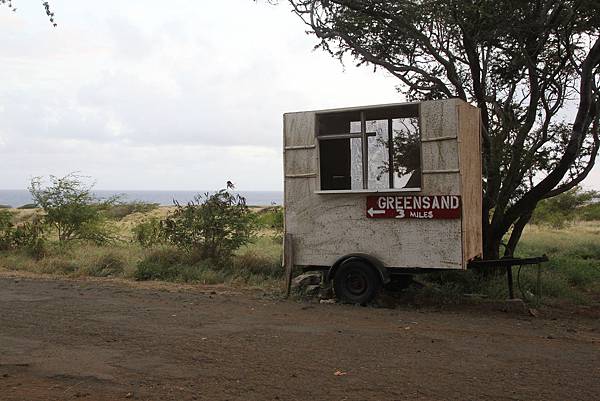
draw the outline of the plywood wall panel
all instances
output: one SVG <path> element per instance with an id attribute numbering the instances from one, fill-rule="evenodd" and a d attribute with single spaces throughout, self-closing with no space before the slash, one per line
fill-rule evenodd
<path id="1" fill-rule="evenodd" d="M 299 146 L 314 145 L 316 141 L 315 138 L 315 113 L 288 113 L 284 115 L 284 130 L 285 134 L 284 141 L 284 146 L 288 147 L 293 146 Z"/>
<path id="2" fill-rule="evenodd" d="M 285 151 L 285 167 L 286 175 L 298 175 L 303 174 L 316 173 L 318 167 L 316 157 L 315 158 L 316 149 L 312 148 L 308 149 L 294 149 Z"/>
<path id="3" fill-rule="evenodd" d="M 422 145 L 422 165 L 428 170 L 458 170 L 459 166 L 458 149 L 457 139 L 452 139 L 450 140 L 423 142 Z"/>
<path id="4" fill-rule="evenodd" d="M 422 139 L 426 139 L 457 136 L 457 112 L 456 105 L 459 100 L 449 99 L 451 100 L 423 102 L 420 106 L 420 115 Z"/>

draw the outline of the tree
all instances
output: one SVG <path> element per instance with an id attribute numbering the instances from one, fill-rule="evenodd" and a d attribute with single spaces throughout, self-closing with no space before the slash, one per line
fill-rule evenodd
<path id="1" fill-rule="evenodd" d="M 400 80 L 399 90 L 405 91 L 410 101 L 457 97 L 477 105 L 481 111 L 484 172 L 483 217 L 484 259 L 498 258 L 503 237 L 510 232 L 504 255 L 512 255 L 522 233 L 538 202 L 570 190 L 583 181 L 593 167 L 599 146 L 600 15 L 596 0 L 398 0 L 288 0 L 297 14 L 319 40 L 318 46 L 341 60 L 349 54 L 360 64 L 369 64 L 386 70 Z M 564 119 L 574 110 L 574 116 L 569 122 Z"/>
<path id="2" fill-rule="evenodd" d="M 43 1 L 42 4 L 43 7 L 45 12 L 48 17 L 51 24 L 55 27 L 58 25 L 55 22 L 55 16 L 53 12 L 51 11 L 49 2 L 47 1 Z M 0 0 L 0 5 L 6 6 L 14 12 L 18 11 L 17 10 L 14 0 Z"/>
<path id="3" fill-rule="evenodd" d="M 33 178 L 29 187 L 30 194 L 37 206 L 42 208 L 44 212 L 44 222 L 55 229 L 60 242 L 75 240 L 89 240 L 98 243 L 106 242 L 112 238 L 110 230 L 106 227 L 106 218 L 102 212 L 111 207 L 118 201 L 118 196 L 105 200 L 97 200 L 92 192 L 92 186 L 84 183 L 82 178 L 74 173 L 61 178 L 50 176 L 50 185 L 45 185 L 41 177 Z"/>

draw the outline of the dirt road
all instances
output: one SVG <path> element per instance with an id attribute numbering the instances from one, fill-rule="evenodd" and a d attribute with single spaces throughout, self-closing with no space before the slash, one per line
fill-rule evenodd
<path id="1" fill-rule="evenodd" d="M 385 309 L 302 303 L 267 298 L 257 293 L 237 293 L 212 289 L 156 285 L 149 289 L 130 284 L 95 281 L 70 281 L 0 277 L 0 400 L 194 400 L 486 400 L 600 400 L 600 322 L 584 317 L 535 318 L 489 310 L 438 311 L 409 308 Z"/>

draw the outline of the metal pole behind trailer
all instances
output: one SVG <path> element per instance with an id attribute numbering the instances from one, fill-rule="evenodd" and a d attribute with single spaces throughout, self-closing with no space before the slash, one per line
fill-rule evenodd
<path id="1" fill-rule="evenodd" d="M 308 270 L 324 270 L 325 280 L 333 282 L 336 296 L 352 303 L 365 303 L 373 299 L 381 286 L 390 282 L 391 275 L 424 272 L 440 269 L 463 270 L 482 256 L 482 170 L 479 109 L 459 99 L 444 100 L 288 113 L 284 114 L 284 218 L 286 271 L 291 272 L 295 266 Z"/>

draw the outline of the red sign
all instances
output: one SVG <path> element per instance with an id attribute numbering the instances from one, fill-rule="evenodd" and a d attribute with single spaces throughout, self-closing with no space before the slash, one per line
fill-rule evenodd
<path id="1" fill-rule="evenodd" d="M 367 196 L 366 214 L 368 218 L 392 218 L 405 219 L 409 218 L 420 219 L 459 219 L 461 216 L 461 205 L 460 196 L 454 195 L 435 195 L 431 196 Z"/>

